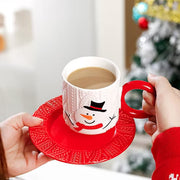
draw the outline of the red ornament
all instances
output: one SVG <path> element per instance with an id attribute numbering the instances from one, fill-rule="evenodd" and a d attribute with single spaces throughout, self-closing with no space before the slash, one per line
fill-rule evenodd
<path id="1" fill-rule="evenodd" d="M 140 19 L 139 17 L 138 23 L 140 28 L 144 30 L 148 29 L 148 21 L 145 17 L 141 17 Z"/>

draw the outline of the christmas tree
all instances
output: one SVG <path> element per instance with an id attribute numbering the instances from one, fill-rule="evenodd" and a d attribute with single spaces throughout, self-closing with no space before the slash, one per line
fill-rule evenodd
<path id="1" fill-rule="evenodd" d="M 145 1 L 136 0 L 135 5 L 133 9 L 133 17 L 134 21 L 138 23 L 141 28 L 145 30 L 139 38 L 137 42 L 137 49 L 135 54 L 132 59 L 133 60 L 130 71 L 127 76 L 129 81 L 138 79 L 139 80 L 147 80 L 147 74 L 150 73 L 165 76 L 169 80 L 173 87 L 180 89 L 180 0 L 143 0 Z M 137 109 L 141 108 L 141 104 L 142 100 L 140 91 L 133 91 L 128 94 L 127 99 L 128 104 L 133 107 Z"/>

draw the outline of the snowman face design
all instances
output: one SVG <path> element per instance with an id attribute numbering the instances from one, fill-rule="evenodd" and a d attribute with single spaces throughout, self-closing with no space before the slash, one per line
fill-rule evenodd
<path id="1" fill-rule="evenodd" d="M 79 109 L 75 112 L 76 126 L 75 128 L 79 133 L 82 129 L 84 133 L 93 134 L 99 132 L 106 131 L 106 129 L 114 118 L 115 118 L 115 116 L 111 117 L 109 117 L 106 109 L 103 109 L 103 106 L 105 102 L 99 103 L 91 101 L 91 105 L 89 106 L 85 106 L 82 108 Z"/>
<path id="2" fill-rule="evenodd" d="M 102 109 L 105 103 L 105 101 L 100 103 L 92 101 L 90 106 L 85 106 L 77 111 L 75 114 L 76 121 L 77 121 L 76 125 L 78 126 L 78 129 L 75 129 L 80 131 L 81 129 L 94 130 L 98 129 L 103 127 L 101 120 L 106 118 L 107 117 L 103 116 L 106 111 L 105 109 Z"/>
<path id="3" fill-rule="evenodd" d="M 113 115 L 110 113 L 105 109 L 103 109 L 103 106 L 105 102 L 99 103 L 91 101 L 91 105 L 89 106 L 84 106 L 76 111 L 74 113 L 75 120 L 74 122 L 71 118 L 71 114 L 69 114 L 66 112 L 65 112 L 70 121 L 73 126 L 74 127 L 72 128 L 81 133 L 81 132 L 85 134 L 98 134 L 104 132 L 111 127 L 113 127 L 113 124 L 111 123 L 116 117 L 116 115 L 114 113 Z"/>
<path id="4" fill-rule="evenodd" d="M 78 110 L 77 110 L 75 114 L 75 117 L 77 121 L 78 122 L 86 126 L 92 126 L 100 124 L 102 124 L 101 122 L 102 116 L 102 112 L 97 112 L 83 108 L 82 108 Z"/>

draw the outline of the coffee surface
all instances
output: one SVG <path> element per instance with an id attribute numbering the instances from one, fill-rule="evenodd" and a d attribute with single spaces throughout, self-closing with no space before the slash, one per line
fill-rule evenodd
<path id="1" fill-rule="evenodd" d="M 73 72 L 68 76 L 67 81 L 71 83 L 71 84 L 81 88 L 88 89 L 96 89 L 103 88 L 110 85 L 116 80 L 115 75 L 111 72 L 105 69 L 97 67 L 88 67 L 86 68 L 82 68 L 77 70 Z"/>

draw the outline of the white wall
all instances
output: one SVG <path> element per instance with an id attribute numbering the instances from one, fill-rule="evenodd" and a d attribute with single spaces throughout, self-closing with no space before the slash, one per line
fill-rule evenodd
<path id="1" fill-rule="evenodd" d="M 96 2 L 95 0 L 96 12 L 96 24 L 97 40 L 96 44 L 97 50 L 97 56 L 100 56 L 108 58 L 115 62 L 119 67 L 122 73 L 122 76 L 125 72 L 125 54 L 124 50 L 125 46 L 124 31 L 124 0 L 97 0 Z"/>
<path id="2" fill-rule="evenodd" d="M 34 10 L 33 14 L 34 34 L 36 57 L 37 76 L 38 80 L 37 82 L 38 90 L 38 105 L 39 105 L 52 98 L 61 94 L 61 73 L 63 68 L 68 61 L 74 58 L 81 56 L 95 55 L 96 53 L 94 21 L 94 0 L 38 0 L 34 2 Z"/>
<path id="3" fill-rule="evenodd" d="M 60 95 L 62 87 L 61 72 L 65 64 L 71 59 L 82 56 L 95 55 L 105 57 L 111 59 L 120 67 L 121 71 L 124 69 L 124 59 L 123 16 L 123 4 L 124 0 L 50 0 L 3 0 L 0 4 L 0 12 L 3 12 L 6 18 L 6 28 L 8 35 L 8 44 L 12 44 L 13 40 L 12 37 L 19 39 L 19 37 L 13 35 L 14 23 L 13 13 L 18 10 L 25 9 L 32 11 L 33 39 L 18 46 L 8 46 L 8 50 L 0 54 L 0 63 L 1 63 L 5 63 L 6 71 L 1 71 L 1 77 L 6 77 L 9 72 L 10 72 L 14 79 L 13 82 L 17 82 L 23 84 L 27 81 L 28 85 L 23 89 L 28 93 L 23 96 L 21 86 L 17 90 L 17 94 L 12 93 L 9 97 L 7 107 L 12 107 L 7 110 L 3 117 L 5 117 L 17 112 L 24 111 L 31 113 L 41 104 L 55 96 Z M 21 71 L 22 80 L 12 74 L 15 74 L 16 70 Z M 7 78 L 4 78 L 1 83 L 0 91 L 4 82 L 7 82 Z M 16 104 L 16 108 L 13 108 L 17 98 L 19 98 L 18 104 Z M 17 87 L 12 87 L 11 92 L 16 92 L 12 89 Z M 0 68 L 5 68 L 0 64 Z M 14 71 L 10 69 L 14 67 Z M 37 86 L 37 89 L 35 85 L 35 81 Z M 10 88 L 8 92 L 10 94 Z"/>
<path id="4" fill-rule="evenodd" d="M 19 17 L 19 12 L 22 12 L 22 10 L 27 10 L 27 12 L 31 12 L 32 7 L 32 0 L 2 0 L 0 3 L 0 13 L 2 13 L 4 17 L 4 21 L 5 25 L 4 30 L 5 45 L 5 50 L 0 53 L 0 103 L 0 121 L 4 120 L 8 117 L 14 114 L 24 111 L 29 113 L 33 113 L 35 109 L 36 99 L 35 73 L 34 68 L 33 41 L 31 37 L 26 36 L 25 30 L 31 31 L 29 24 L 31 24 L 31 13 L 27 22 L 27 18 L 22 13 Z M 22 20 L 25 21 L 27 26 L 24 28 L 22 24 Z M 17 16 L 17 11 L 18 13 L 18 17 Z"/>

